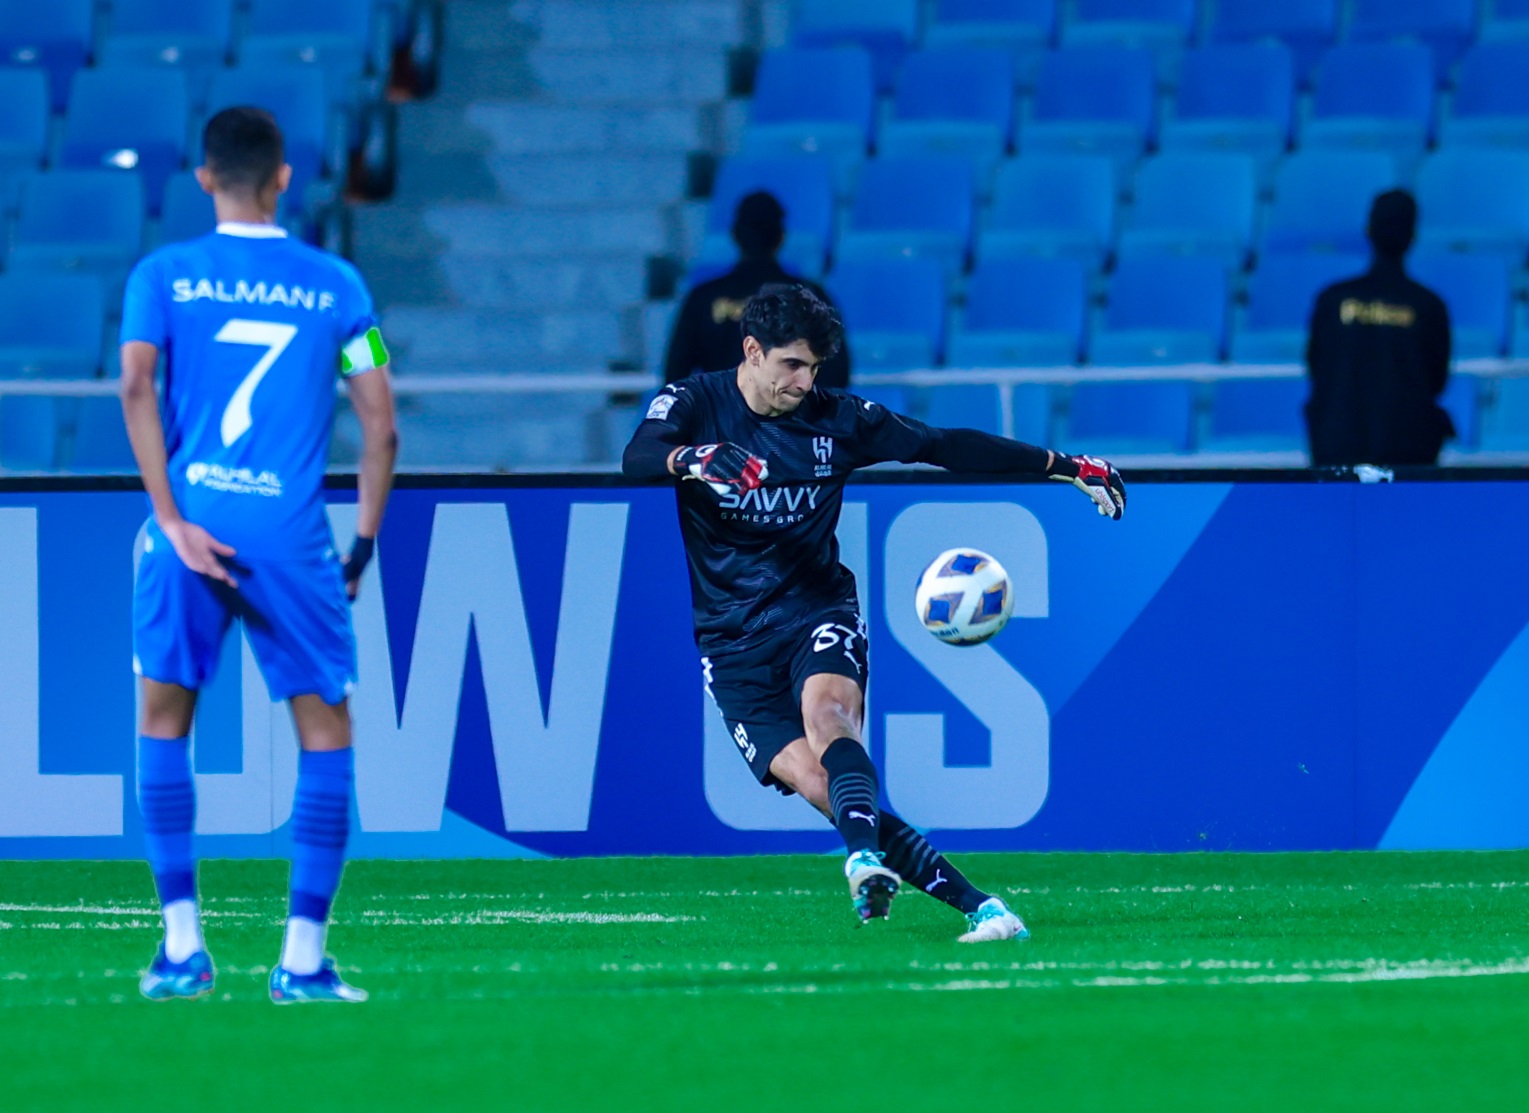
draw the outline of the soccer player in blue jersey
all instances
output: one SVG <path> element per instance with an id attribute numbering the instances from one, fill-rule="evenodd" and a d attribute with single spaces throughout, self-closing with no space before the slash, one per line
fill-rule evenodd
<path id="1" fill-rule="evenodd" d="M 217 113 L 207 124 L 199 183 L 215 200 L 217 231 L 200 239 L 163 248 L 140 261 L 127 284 L 122 325 L 122 399 L 129 436 L 152 508 L 134 594 L 134 655 L 143 695 L 137 778 L 147 853 L 162 906 L 166 936 L 140 986 L 150 999 L 199 996 L 212 990 L 214 973 L 201 933 L 192 840 L 195 805 L 189 738 L 198 692 L 211 676 L 230 621 L 241 620 L 273 699 L 288 700 L 301 745 L 293 818 L 290 910 L 282 955 L 269 980 L 273 1001 L 364 1001 L 366 993 L 343 982 L 325 951 L 326 924 L 343 865 L 354 774 L 348 696 L 355 679 L 355 645 L 348 604 L 371 557 L 391 484 L 397 442 L 387 360 L 369 293 L 355 268 L 339 258 L 290 240 L 274 220 L 278 197 L 291 181 L 281 134 L 269 112 L 242 106 Z M 355 540 L 343 564 L 336 554 L 321 497 L 339 374 L 344 376 L 364 437 Z M 161 356 L 166 360 L 162 398 L 154 381 Z"/>

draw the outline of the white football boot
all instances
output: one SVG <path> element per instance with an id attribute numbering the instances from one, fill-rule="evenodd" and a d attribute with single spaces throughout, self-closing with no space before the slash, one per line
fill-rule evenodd
<path id="1" fill-rule="evenodd" d="M 959 942 L 973 943 L 1014 939 L 1023 940 L 1029 938 L 1029 932 L 1020 918 L 1000 897 L 988 897 L 975 912 L 968 915 L 968 931 L 959 937 Z"/>

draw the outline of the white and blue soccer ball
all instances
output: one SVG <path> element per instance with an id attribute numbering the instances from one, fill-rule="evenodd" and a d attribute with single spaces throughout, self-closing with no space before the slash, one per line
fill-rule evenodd
<path id="1" fill-rule="evenodd" d="M 942 553 L 931 562 L 918 579 L 915 600 L 919 621 L 938 639 L 951 645 L 966 646 L 983 643 L 1001 631 L 1010 618 L 1013 607 L 1013 592 L 1008 574 L 995 558 L 979 549 L 957 548 Z"/>

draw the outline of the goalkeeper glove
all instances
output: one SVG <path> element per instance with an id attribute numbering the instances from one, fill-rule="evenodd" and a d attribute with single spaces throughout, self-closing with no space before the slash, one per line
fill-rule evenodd
<path id="1" fill-rule="evenodd" d="M 1090 497 L 1096 505 L 1099 513 L 1120 521 L 1126 505 L 1126 494 L 1122 477 L 1115 467 L 1106 460 L 1087 456 L 1066 456 L 1058 453 L 1047 473 L 1051 478 L 1071 483 Z"/>
<path id="2" fill-rule="evenodd" d="M 375 538 L 357 535 L 352 548 L 343 565 L 342 575 L 348 597 L 352 602 L 356 599 L 359 588 L 359 582 L 364 571 L 373 557 L 375 549 Z"/>
<path id="3" fill-rule="evenodd" d="M 721 496 L 735 491 L 743 493 L 759 488 L 768 475 L 766 460 L 733 443 L 683 447 L 675 456 L 672 469 L 682 478 L 696 478 L 706 483 Z"/>

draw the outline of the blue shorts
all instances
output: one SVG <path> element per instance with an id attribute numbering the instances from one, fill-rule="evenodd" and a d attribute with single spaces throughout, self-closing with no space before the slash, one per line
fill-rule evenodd
<path id="1" fill-rule="evenodd" d="M 240 619 L 273 700 L 287 700 L 299 695 L 317 695 L 330 705 L 339 704 L 349 693 L 356 679 L 356 646 L 340 563 L 333 558 L 284 561 L 229 561 L 229 567 L 238 583 L 237 590 L 187 569 L 159 530 L 151 522 L 137 576 L 133 605 L 135 673 L 149 679 L 198 691 L 212 678 L 229 623 Z"/>

